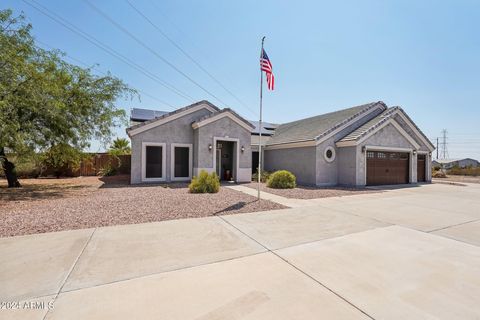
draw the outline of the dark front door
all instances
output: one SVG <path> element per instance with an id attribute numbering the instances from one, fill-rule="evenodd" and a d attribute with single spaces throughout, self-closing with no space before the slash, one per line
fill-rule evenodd
<path id="1" fill-rule="evenodd" d="M 409 153 L 388 152 L 378 151 L 367 151 L 367 185 L 377 185 L 400 184 L 405 184 L 409 182 Z"/>
<path id="2" fill-rule="evenodd" d="M 417 155 L 417 181 L 420 182 L 425 182 L 426 166 L 426 155 Z"/>
<path id="3" fill-rule="evenodd" d="M 252 152 L 252 174 L 257 172 L 259 164 L 259 152 L 254 152 L 256 151 Z"/>

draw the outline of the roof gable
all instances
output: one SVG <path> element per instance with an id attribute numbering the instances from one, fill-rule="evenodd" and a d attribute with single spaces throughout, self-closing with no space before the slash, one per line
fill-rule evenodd
<path id="1" fill-rule="evenodd" d="M 211 113 L 218 112 L 220 109 L 206 100 L 203 100 L 187 106 L 173 111 L 162 115 L 153 119 L 138 124 L 126 129 L 127 133 L 130 137 L 137 134 L 153 128 L 181 117 L 201 109 L 208 109 Z"/>
<path id="2" fill-rule="evenodd" d="M 337 142 L 337 146 L 349 146 L 358 144 L 362 141 L 368 136 L 372 134 L 377 131 L 387 123 L 392 122 L 398 125 L 394 119 L 395 115 L 399 115 L 405 122 L 430 150 L 430 151 L 434 150 L 434 146 L 415 124 L 407 114 L 398 106 L 387 109 L 377 116 L 352 132 Z"/>
<path id="3" fill-rule="evenodd" d="M 195 129 L 216 121 L 225 117 L 227 117 L 231 119 L 247 130 L 251 132 L 256 127 L 251 123 L 245 119 L 229 108 L 225 108 L 220 111 L 215 112 L 196 121 L 191 126 Z"/>
<path id="4" fill-rule="evenodd" d="M 383 102 L 380 101 L 345 109 L 296 121 L 280 125 L 275 131 L 275 133 L 269 141 L 268 145 L 282 144 L 287 143 L 299 142 L 319 139 L 327 136 L 339 128 L 357 119 L 361 118 L 372 110 L 379 108 L 386 109 L 386 106 Z"/>

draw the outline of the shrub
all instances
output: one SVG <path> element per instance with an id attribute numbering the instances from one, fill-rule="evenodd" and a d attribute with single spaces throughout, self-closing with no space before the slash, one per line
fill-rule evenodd
<path id="1" fill-rule="evenodd" d="M 434 178 L 446 178 L 446 174 L 444 172 L 440 171 L 437 171 L 433 173 L 432 176 Z"/>
<path id="2" fill-rule="evenodd" d="M 261 174 L 261 182 L 266 182 L 271 174 L 270 172 L 266 171 L 262 171 Z M 258 167 L 257 170 L 252 176 L 252 181 L 257 182 L 258 182 Z"/>
<path id="3" fill-rule="evenodd" d="M 45 171 L 52 171 L 54 175 L 58 178 L 61 176 L 69 176 L 73 175 L 73 172 L 79 169 L 81 162 L 86 156 L 82 151 L 65 143 L 52 146 L 48 151 L 43 154 L 43 165 L 48 169 Z"/>
<path id="4" fill-rule="evenodd" d="M 117 174 L 117 168 L 110 163 L 106 165 L 99 170 L 98 173 L 99 176 L 113 176 Z"/>
<path id="5" fill-rule="evenodd" d="M 217 193 L 220 188 L 220 182 L 218 177 L 215 172 L 208 174 L 208 172 L 202 169 L 198 177 L 194 176 L 189 186 L 189 191 L 192 193 Z"/>
<path id="6" fill-rule="evenodd" d="M 282 189 L 288 189 L 295 188 L 296 186 L 296 177 L 290 172 L 285 170 L 281 170 L 275 172 L 270 175 L 267 181 L 267 186 L 271 188 Z"/>

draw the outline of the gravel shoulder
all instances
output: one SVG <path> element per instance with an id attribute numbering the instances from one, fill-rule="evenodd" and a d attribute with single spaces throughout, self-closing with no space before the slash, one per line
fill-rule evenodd
<path id="1" fill-rule="evenodd" d="M 256 198 L 228 188 L 222 187 L 218 194 L 190 194 L 186 184 L 150 185 L 133 186 L 129 185 L 121 178 L 101 179 L 97 177 L 62 179 L 29 179 L 20 181 L 25 187 L 21 189 L 5 189 L 6 181 L 0 181 L 0 237 L 21 235 L 124 224 L 132 224 L 184 218 L 192 218 L 280 209 L 287 207 L 265 200 L 257 201 Z"/>
<path id="2" fill-rule="evenodd" d="M 275 189 L 267 187 L 265 183 L 261 183 L 261 191 L 262 191 L 292 199 L 311 199 L 333 197 L 337 197 L 369 193 L 374 193 L 383 192 L 380 190 L 376 190 L 360 188 L 336 187 L 326 187 L 324 188 L 318 187 L 298 186 L 293 189 Z M 258 184 L 254 182 L 251 183 L 243 184 L 244 186 L 256 189 Z"/>
<path id="3" fill-rule="evenodd" d="M 435 181 L 442 182 L 458 182 L 463 183 L 461 182 L 468 183 L 480 183 L 480 176 L 467 176 L 453 175 L 449 175 L 445 178 L 436 178 L 432 179 Z"/>

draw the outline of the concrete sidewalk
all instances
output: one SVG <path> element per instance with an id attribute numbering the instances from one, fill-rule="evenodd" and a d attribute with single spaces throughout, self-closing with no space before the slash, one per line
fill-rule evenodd
<path id="1" fill-rule="evenodd" d="M 415 319 L 419 318 L 478 319 L 480 313 L 480 185 L 464 187 L 432 184 L 371 195 L 322 199 L 311 205 L 276 211 L 71 231 L 0 239 L 0 301 L 26 301 L 39 309 L 27 309 L 22 303 L 17 310 L 0 309 L 0 319 L 282 319 Z"/>

